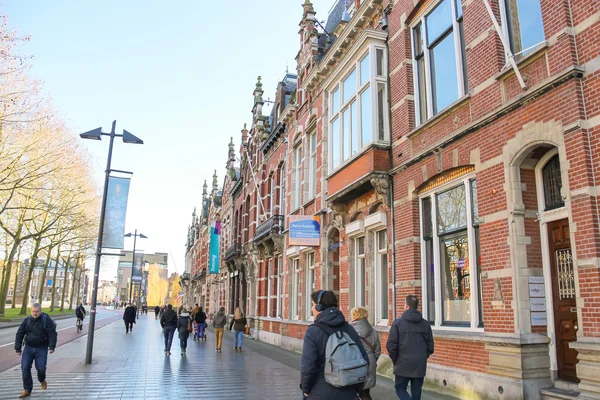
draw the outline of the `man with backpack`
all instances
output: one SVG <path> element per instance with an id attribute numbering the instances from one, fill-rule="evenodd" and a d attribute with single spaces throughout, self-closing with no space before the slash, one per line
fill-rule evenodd
<path id="1" fill-rule="evenodd" d="M 430 355 L 434 353 L 434 341 L 430 323 L 422 318 L 422 314 L 418 310 L 418 297 L 409 294 L 406 298 L 405 310 L 400 318 L 395 320 L 390 330 L 386 347 L 394 366 L 395 384 L 396 394 L 400 400 L 420 400 L 424 378 L 426 374 L 427 361 Z M 411 396 L 406 390 L 410 382 Z"/>
<path id="2" fill-rule="evenodd" d="M 305 334 L 301 362 L 301 382 L 300 387 L 305 398 L 319 400 L 317 399 L 355 400 L 362 389 L 367 377 L 369 361 L 368 356 L 362 344 L 360 337 L 352 326 L 347 323 L 343 314 L 337 307 L 337 299 L 333 291 L 314 291 L 311 295 L 314 324 L 308 327 Z"/>
<path id="3" fill-rule="evenodd" d="M 22 374 L 24 390 L 18 398 L 30 397 L 33 387 L 33 381 L 31 371 L 34 360 L 36 368 L 38 381 L 40 382 L 42 391 L 47 389 L 46 375 L 47 357 L 54 352 L 56 346 L 57 340 L 56 324 L 47 314 L 42 312 L 40 303 L 34 303 L 31 308 L 31 315 L 23 320 L 17 331 L 15 341 L 15 350 L 17 354 L 22 356 L 21 363 Z M 22 351 L 23 342 L 26 345 Z"/>

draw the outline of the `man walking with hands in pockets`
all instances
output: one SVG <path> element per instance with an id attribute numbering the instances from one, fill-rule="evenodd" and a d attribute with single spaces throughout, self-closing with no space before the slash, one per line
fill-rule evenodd
<path id="1" fill-rule="evenodd" d="M 15 350 L 17 354 L 22 356 L 21 362 L 22 374 L 24 389 L 19 398 L 29 397 L 33 389 L 33 381 L 31 371 L 34 360 L 37 373 L 37 378 L 41 385 L 41 390 L 46 390 L 47 386 L 46 379 L 46 367 L 48 354 L 52 354 L 56 346 L 57 340 L 56 324 L 49 316 L 41 311 L 41 306 L 38 302 L 31 306 L 31 316 L 24 319 L 17 331 L 15 342 Z M 26 345 L 22 351 L 23 342 Z"/>

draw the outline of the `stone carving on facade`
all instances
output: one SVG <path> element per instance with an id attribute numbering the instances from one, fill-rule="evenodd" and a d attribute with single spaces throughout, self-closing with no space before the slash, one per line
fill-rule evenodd
<path id="1" fill-rule="evenodd" d="M 283 235 L 277 234 L 273 234 L 272 237 L 274 245 L 274 249 L 273 247 L 275 253 L 283 253 L 285 244 L 285 236 Z"/>
<path id="2" fill-rule="evenodd" d="M 492 305 L 494 309 L 504 309 L 505 307 L 504 297 L 502 291 L 502 286 L 500 278 L 496 278 L 494 281 L 494 292 L 493 296 Z"/>
<path id="3" fill-rule="evenodd" d="M 259 255 L 259 249 L 253 242 L 248 249 L 248 263 L 246 267 L 247 274 L 246 272 L 248 282 L 256 277 L 256 273 L 258 269 Z"/>
<path id="4" fill-rule="evenodd" d="M 332 228 L 336 228 L 339 230 L 344 228 L 345 224 L 346 217 L 348 212 L 347 205 L 342 203 L 334 203 L 329 203 L 329 208 L 333 211 L 329 215 L 329 221 L 327 226 L 327 230 Z"/>
<path id="5" fill-rule="evenodd" d="M 379 174 L 371 177 L 370 180 L 371 184 L 375 189 L 378 194 L 382 196 L 383 203 L 388 207 L 390 207 L 390 181 L 388 175 Z"/>

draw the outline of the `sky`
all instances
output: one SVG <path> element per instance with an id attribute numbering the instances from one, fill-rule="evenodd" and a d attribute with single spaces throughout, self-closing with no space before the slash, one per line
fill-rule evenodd
<path id="1" fill-rule="evenodd" d="M 298 25 L 302 16 L 302 0 L 213 1 L 199 0 L 160 1 L 154 0 L 106 0 L 101 2 L 68 0 L 5 0 L 3 11 L 9 17 L 8 26 L 22 36 L 31 34 L 31 41 L 23 47 L 22 54 L 31 55 L 32 77 L 43 82 L 43 88 L 75 134 L 101 127 L 108 133 L 113 120 L 117 120 L 117 133 L 125 129 L 144 140 L 144 145 L 133 145 L 115 141 L 112 168 L 133 172 L 126 221 L 126 233 L 136 230 L 149 237 L 137 241 L 136 249 L 149 253 L 160 252 L 169 253 L 169 270 L 183 272 L 188 227 L 194 207 L 200 208 L 203 181 L 207 180 L 210 190 L 213 173 L 217 170 L 219 186 L 223 183 L 229 141 L 232 136 L 238 150 L 243 123 L 251 123 L 252 95 L 258 75 L 263 77 L 264 98 L 274 99 L 277 82 L 283 79 L 287 67 L 291 73 L 296 69 L 295 57 L 299 49 Z M 92 156 L 98 187 L 102 187 L 108 147 L 107 139 L 100 141 L 82 140 Z M 319 20 L 324 20 L 335 0 L 312 0 Z M 113 279 L 116 275 L 116 259 L 104 260 L 100 279 Z M 132 250 L 134 239 L 125 239 L 125 250 Z"/>

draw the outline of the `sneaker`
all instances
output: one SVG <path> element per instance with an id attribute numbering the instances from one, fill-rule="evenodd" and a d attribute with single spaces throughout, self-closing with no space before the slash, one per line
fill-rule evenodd
<path id="1" fill-rule="evenodd" d="M 40 385 L 42 390 L 46 390 L 47 388 L 47 383 L 45 380 L 43 383 L 42 381 Z"/>
<path id="2" fill-rule="evenodd" d="M 29 390 L 25 390 L 20 394 L 19 398 L 23 398 L 28 397 L 31 395 L 31 392 L 27 391 Z"/>
<path id="3" fill-rule="evenodd" d="M 220 354 L 222 351 L 220 348 L 219 350 L 218 350 Z"/>

